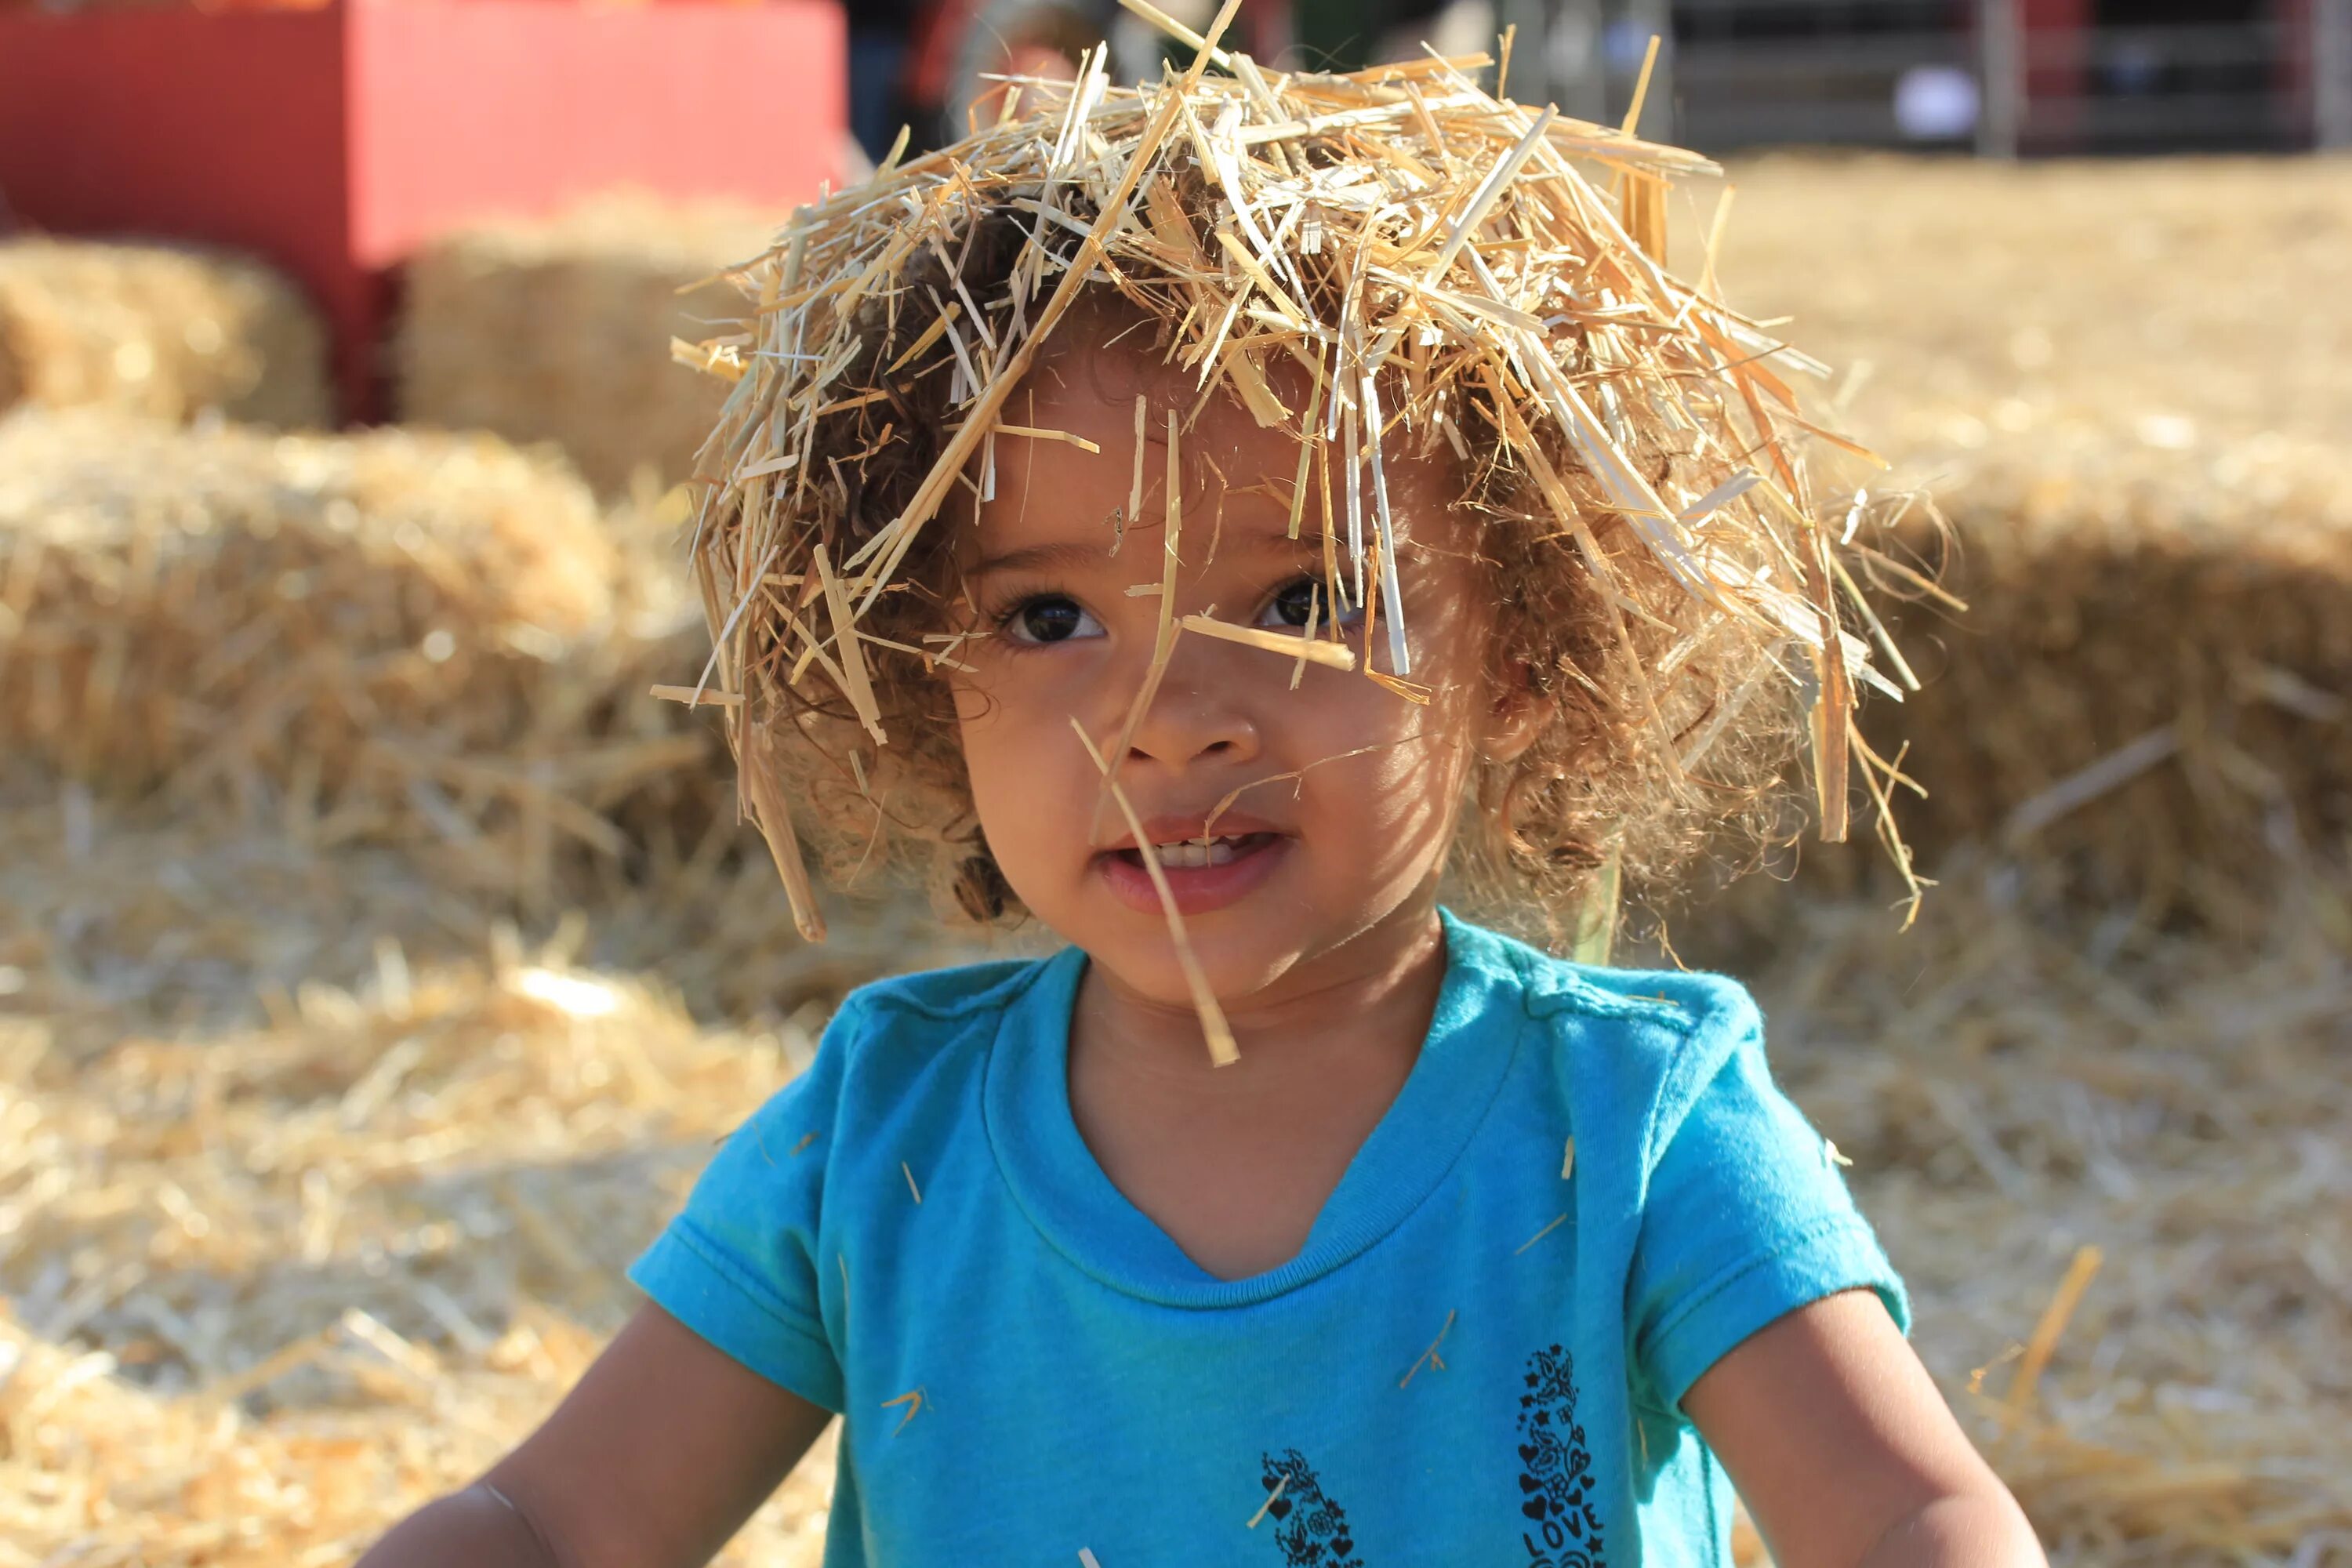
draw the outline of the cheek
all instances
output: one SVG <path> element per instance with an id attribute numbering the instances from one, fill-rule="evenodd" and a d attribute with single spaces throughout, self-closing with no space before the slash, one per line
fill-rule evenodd
<path id="1" fill-rule="evenodd" d="M 977 805 L 986 805 L 992 798 L 1003 794 L 1010 774 L 1017 771 L 1017 760 L 1026 749 L 1021 740 L 1022 722 L 1018 711 L 1005 703 L 1002 685 L 984 677 L 958 679 L 951 687 L 958 735 Z"/>
<path id="2" fill-rule="evenodd" d="M 959 739 L 974 809 L 997 864 L 1026 900 L 1035 902 L 1034 889 L 1022 886 L 1024 869 L 1062 838 L 1073 800 L 1084 783 L 1076 771 L 1085 765 L 1065 716 L 1067 705 L 1036 700 L 1023 682 L 1001 679 L 992 670 L 959 678 L 950 686 Z"/>
<path id="3" fill-rule="evenodd" d="M 1379 878 L 1425 863 L 1433 853 L 1442 853 L 1452 828 L 1471 753 L 1467 704 L 1456 692 L 1440 691 L 1428 705 L 1414 705 L 1359 678 L 1342 677 L 1339 689 L 1320 695 L 1293 694 L 1295 718 L 1286 767 L 1303 767 L 1302 802 L 1336 844 L 1345 844 L 1365 870 Z"/>

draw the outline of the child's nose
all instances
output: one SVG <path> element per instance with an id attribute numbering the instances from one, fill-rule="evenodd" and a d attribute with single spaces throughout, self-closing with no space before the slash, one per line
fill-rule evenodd
<path id="1" fill-rule="evenodd" d="M 1178 767 L 1198 760 L 1247 761 L 1260 751 L 1260 732 L 1247 709 L 1212 679 L 1189 679 L 1181 654 L 1136 728 L 1130 755 Z"/>

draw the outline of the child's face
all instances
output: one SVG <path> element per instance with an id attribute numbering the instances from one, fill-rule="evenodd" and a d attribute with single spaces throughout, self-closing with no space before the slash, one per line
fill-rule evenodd
<path id="1" fill-rule="evenodd" d="M 1116 774 L 1160 856 L 1210 984 L 1229 1005 L 1315 989 L 1319 963 L 1369 932 L 1427 921 L 1473 751 L 1491 729 L 1479 571 L 1468 557 L 1437 465 L 1391 460 L 1388 470 L 1413 680 L 1433 689 L 1418 706 L 1357 673 L 1309 665 L 1294 690 L 1292 658 L 1186 632 Z M 1195 388 L 1119 347 L 1087 345 L 1041 368 L 1006 406 L 1007 419 L 1091 438 L 1099 456 L 1057 442 L 1000 437 L 995 500 L 981 506 L 965 560 L 980 637 L 956 651 L 973 669 L 952 676 L 962 748 L 985 840 L 1006 879 L 1032 912 L 1141 998 L 1182 1007 L 1188 996 L 1160 904 L 1122 817 L 1070 724 L 1073 715 L 1103 749 L 1113 745 L 1150 666 L 1160 599 L 1128 591 L 1162 577 L 1168 412 L 1190 410 Z M 1323 580 L 1321 509 L 1311 494 L 1297 542 L 1285 538 L 1297 445 L 1217 395 L 1180 440 L 1184 477 L 1175 611 L 1297 636 Z M 1148 393 L 1145 500 L 1114 558 L 1113 514 L 1127 503 L 1134 462 L 1134 391 Z M 1385 625 L 1373 628 L 1373 666 L 1389 670 Z M 1360 660 L 1364 626 L 1349 616 L 1342 632 Z M 1345 486 L 1342 454 L 1333 452 L 1334 481 Z"/>

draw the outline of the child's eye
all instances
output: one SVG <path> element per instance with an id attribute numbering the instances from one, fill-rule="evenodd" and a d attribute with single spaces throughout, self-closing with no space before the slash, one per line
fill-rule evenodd
<path id="1" fill-rule="evenodd" d="M 1311 621 L 1319 629 L 1335 625 L 1326 584 L 1318 578 L 1300 577 L 1280 588 L 1270 597 L 1256 624 L 1270 629 L 1305 629 Z M 1360 619 L 1360 611 L 1344 605 L 1337 622 L 1345 626 Z"/>
<path id="2" fill-rule="evenodd" d="M 1027 599 L 1013 607 L 1003 618 L 1003 628 L 1013 641 L 1033 645 L 1043 645 L 1105 635 L 1099 622 L 1075 601 L 1062 595 L 1045 595 Z"/>

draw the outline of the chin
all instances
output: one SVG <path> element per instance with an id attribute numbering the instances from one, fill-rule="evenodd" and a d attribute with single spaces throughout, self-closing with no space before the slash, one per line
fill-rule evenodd
<path id="1" fill-rule="evenodd" d="M 1203 930 L 1200 922 L 1187 922 L 1187 933 L 1212 991 L 1221 1001 L 1230 1002 L 1251 996 L 1275 983 L 1295 963 L 1297 931 L 1267 932 Z M 1152 929 L 1106 940 L 1099 925 L 1090 934 L 1082 927 L 1069 938 L 1131 993 L 1171 1008 L 1192 1008 L 1192 994 L 1163 921 L 1153 921 Z"/>

